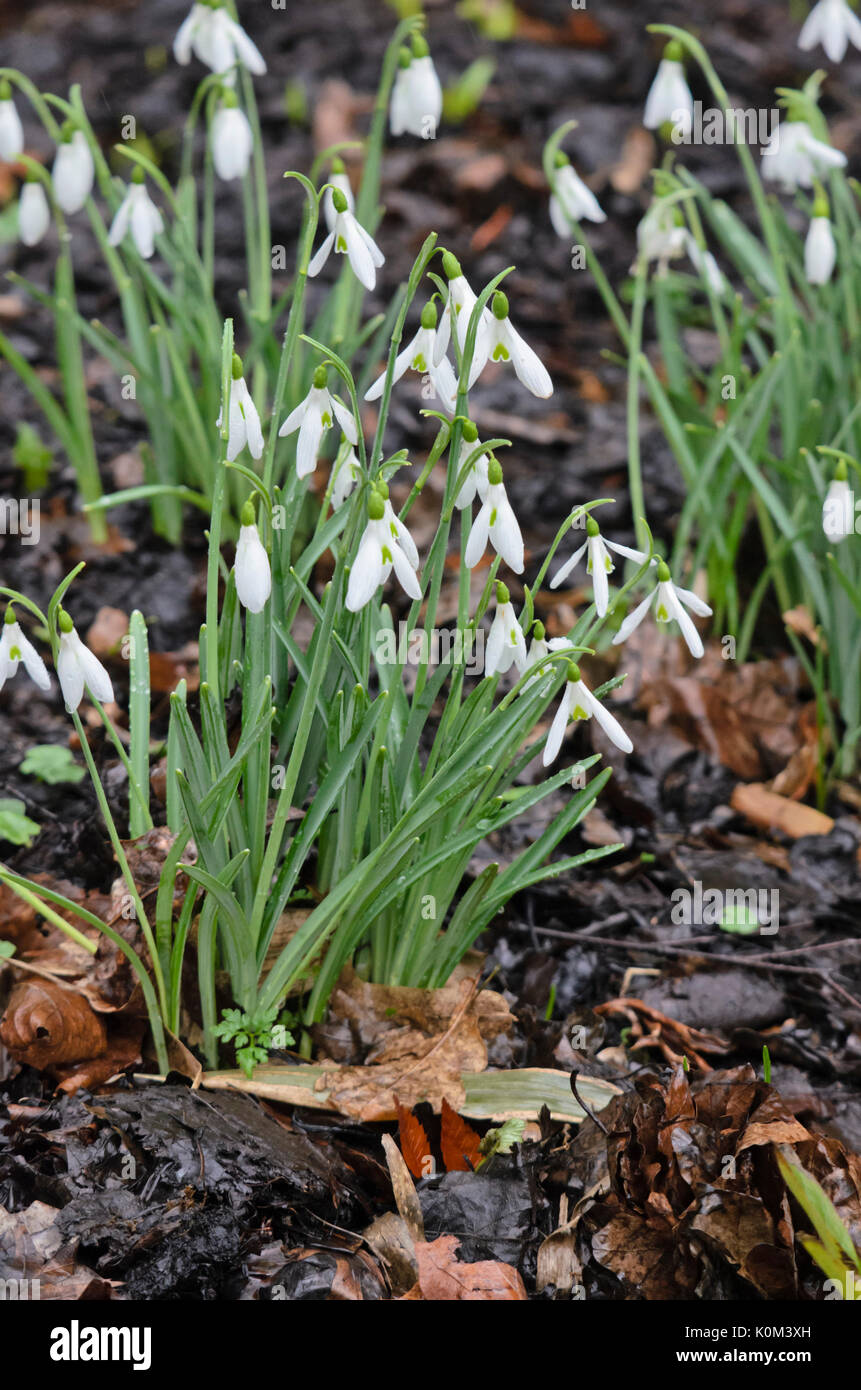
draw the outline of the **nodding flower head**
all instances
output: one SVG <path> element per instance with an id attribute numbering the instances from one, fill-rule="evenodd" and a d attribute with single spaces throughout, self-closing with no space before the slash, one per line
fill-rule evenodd
<path id="1" fill-rule="evenodd" d="M 57 673 L 66 708 L 70 713 L 76 711 L 87 687 L 92 698 L 103 703 L 113 702 L 114 694 L 110 676 L 100 661 L 82 642 L 68 613 L 61 608 L 58 612 L 57 621 L 59 636 L 59 650 L 56 663 Z"/>
<path id="2" fill-rule="evenodd" d="M 50 686 L 50 677 L 44 664 L 38 653 L 23 633 L 17 621 L 13 606 L 9 604 L 6 610 L 0 643 L 0 690 L 8 679 L 14 677 L 20 664 L 24 665 L 25 670 L 33 682 L 42 690 L 47 690 Z"/>
<path id="3" fill-rule="evenodd" d="M 253 614 L 261 612 L 271 592 L 271 573 L 269 559 L 258 532 L 253 501 L 249 498 L 243 506 L 240 519 L 240 531 L 234 566 L 234 573 L 237 595 L 242 605 Z"/>

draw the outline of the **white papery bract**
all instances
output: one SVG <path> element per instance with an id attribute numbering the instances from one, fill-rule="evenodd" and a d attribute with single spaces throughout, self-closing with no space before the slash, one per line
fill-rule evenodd
<path id="1" fill-rule="evenodd" d="M 213 118 L 210 133 L 210 143 L 214 167 L 219 178 L 225 181 L 231 181 L 244 176 L 248 170 L 253 150 L 253 135 L 246 115 L 239 107 L 234 92 L 225 92 L 224 98 Z"/>
<path id="2" fill-rule="evenodd" d="M 329 392 L 326 383 L 327 375 L 324 366 L 315 371 L 312 387 L 307 396 L 291 413 L 279 429 L 280 438 L 299 430 L 296 457 L 297 474 L 301 478 L 314 471 L 323 434 L 331 428 L 336 418 L 349 443 L 355 446 L 358 442 L 358 432 L 354 416 L 340 400 Z"/>
<path id="3" fill-rule="evenodd" d="M 625 641 L 643 620 L 654 601 L 656 621 L 664 623 L 676 619 L 689 650 L 694 657 L 701 658 L 704 653 L 703 643 L 686 609 L 687 608 L 699 616 L 711 616 L 712 609 L 693 592 L 680 588 L 673 584 L 668 566 L 662 561 L 657 564 L 658 583 L 656 587 L 625 619 L 613 640 L 613 645 L 618 645 Z"/>
<path id="4" fill-rule="evenodd" d="M 558 236 L 564 239 L 570 238 L 573 223 L 587 220 L 599 223 L 606 221 L 606 216 L 595 196 L 579 176 L 565 156 L 558 151 L 553 191 L 551 195 L 549 207 L 551 223 Z"/>
<path id="5" fill-rule="evenodd" d="M 421 326 L 407 347 L 399 353 L 394 363 L 393 382 L 399 381 L 409 367 L 423 376 L 428 376 L 436 394 L 447 411 L 452 414 L 456 406 L 457 382 L 451 364 L 446 356 L 437 357 L 436 348 L 437 331 L 436 324 L 437 317 L 435 305 L 430 301 L 422 311 Z M 382 397 L 387 373 L 383 372 L 365 393 L 365 401 L 372 401 Z"/>
<path id="6" fill-rule="evenodd" d="M 508 300 L 504 294 L 498 292 L 494 295 L 492 312 L 487 322 L 486 331 L 481 336 L 481 344 L 477 340 L 469 380 L 470 390 L 489 360 L 497 362 L 510 362 L 520 382 L 538 398 L 547 398 L 553 393 L 553 386 L 549 374 L 538 356 L 514 328 L 508 316 Z"/>
<path id="7" fill-rule="evenodd" d="M 65 126 L 61 142 L 58 147 L 52 171 L 54 195 L 59 206 L 68 215 L 74 214 L 83 207 L 92 189 L 94 177 L 94 160 L 87 140 L 82 130 L 71 130 Z"/>
<path id="8" fill-rule="evenodd" d="M 693 119 L 693 98 L 686 80 L 684 66 L 680 60 L 683 52 L 681 45 L 673 40 L 666 48 L 647 98 L 643 122 L 646 129 L 657 129 L 666 123 L 672 125 L 674 134 L 682 140 L 690 136 Z"/>
<path id="9" fill-rule="evenodd" d="M 263 454 L 264 440 L 259 415 L 244 378 L 240 359 L 235 355 L 229 405 L 227 460 L 233 462 L 246 444 L 253 459 L 259 459 Z M 222 428 L 223 410 L 216 421 L 217 428 Z"/>
<path id="10" fill-rule="evenodd" d="M 346 196 L 339 188 L 332 192 L 334 215 L 332 228 L 308 266 L 308 277 L 315 277 L 327 262 L 333 250 L 337 254 L 346 254 L 355 275 L 367 289 L 373 290 L 376 283 L 376 270 L 385 263 L 385 258 L 371 236 L 361 225 L 349 209 Z"/>
<path id="11" fill-rule="evenodd" d="M 633 751 L 633 744 L 623 728 L 587 687 L 581 677 L 579 667 L 574 663 L 570 663 L 568 677 L 561 700 L 549 732 L 542 758 L 543 766 L 549 766 L 559 754 L 569 721 L 587 720 L 593 716 L 611 742 L 624 752 L 629 753 Z"/>
<path id="12" fill-rule="evenodd" d="M 0 690 L 8 679 L 14 677 L 17 672 L 19 664 L 23 664 L 26 671 L 32 681 L 42 690 L 48 690 L 50 686 L 50 677 L 41 657 L 23 633 L 10 605 L 7 610 L 0 638 Z"/>
<path id="13" fill-rule="evenodd" d="M 508 589 L 499 581 L 496 587 L 496 609 L 486 643 L 484 675 L 487 677 L 507 672 L 513 663 L 520 674 L 526 669 L 527 653 L 524 635 L 516 616 Z"/>
<path id="14" fill-rule="evenodd" d="M 67 711 L 74 712 L 79 706 L 84 694 L 85 686 L 89 689 L 91 696 L 104 704 L 113 702 L 114 694 L 110 676 L 98 658 L 82 642 L 69 617 L 61 610 L 59 617 L 59 650 L 56 663 L 57 674 Z"/>
<path id="15" fill-rule="evenodd" d="M 348 611 L 357 612 L 367 604 L 394 569 L 396 576 L 407 595 L 414 600 L 421 599 L 421 589 L 416 572 L 418 557 L 415 546 L 402 524 L 395 518 L 386 500 L 377 492 L 372 491 L 368 508 L 368 522 L 360 543 L 357 555 L 350 572 L 346 601 Z"/>
<path id="16" fill-rule="evenodd" d="M 475 459 L 466 475 L 455 500 L 456 507 L 462 509 L 470 505 L 477 494 L 482 502 L 486 499 L 489 482 L 488 476 L 489 462 L 487 455 L 482 453 Z M 454 475 L 456 479 L 469 458 L 480 447 L 476 426 L 468 420 L 463 427 L 457 461 L 454 465 Z"/>
<path id="17" fill-rule="evenodd" d="M 849 42 L 861 50 L 861 21 L 845 0 L 819 0 L 807 17 L 798 39 L 798 46 L 805 52 L 820 44 L 832 62 L 840 62 L 845 55 Z"/>
<path id="18" fill-rule="evenodd" d="M 830 217 L 826 215 L 814 215 L 811 219 L 805 243 L 804 254 L 805 276 L 810 285 L 824 285 L 830 280 L 835 266 L 837 252 Z"/>
<path id="19" fill-rule="evenodd" d="M 255 524 L 253 506 L 247 503 L 243 512 L 234 565 L 234 575 L 237 595 L 241 604 L 252 613 L 260 613 L 271 593 L 271 571 L 268 556 Z"/>
<path id="20" fill-rule="evenodd" d="M 761 163 L 761 171 L 764 179 L 778 181 L 788 193 L 794 191 L 799 187 L 808 188 L 813 186 L 814 180 L 833 168 L 844 167 L 847 162 L 846 155 L 817 139 L 806 121 L 789 119 L 782 121 L 765 147 Z"/>
<path id="21" fill-rule="evenodd" d="M 46 192 L 39 178 L 26 181 L 21 190 L 18 209 L 18 228 L 21 241 L 27 246 L 32 246 L 41 241 L 50 226 L 51 214 Z"/>
<path id="22" fill-rule="evenodd" d="M 837 476 L 830 484 L 824 500 L 822 512 L 822 526 L 824 534 L 831 543 L 838 544 L 854 533 L 855 525 L 854 496 L 847 479 Z"/>
<path id="23" fill-rule="evenodd" d="M 425 40 L 416 34 L 413 39 L 413 53 L 404 48 L 401 53 L 401 60 L 393 87 L 390 108 L 391 133 L 395 136 L 407 133 L 426 139 L 435 137 L 442 111 L 443 97 L 442 88 Z"/>
<path id="24" fill-rule="evenodd" d="M 265 61 L 256 46 L 242 27 L 230 15 L 223 5 L 195 3 L 175 36 L 173 50 L 176 60 L 183 65 L 188 64 L 193 54 L 215 73 L 224 73 L 238 63 L 243 65 L 253 74 L 262 76 L 267 70 Z"/>
<path id="25" fill-rule="evenodd" d="M 164 226 L 162 215 L 150 198 L 144 181 L 133 180 L 113 220 L 109 234 L 109 243 L 113 246 L 119 245 L 130 230 L 136 250 L 145 259 L 151 258 L 154 252 L 155 237 L 163 232 Z"/>
<path id="26" fill-rule="evenodd" d="M 8 81 L 4 80 L 0 83 L 0 158 L 8 162 L 15 162 L 24 150 L 24 136 L 23 127 L 16 107 L 11 95 L 11 89 Z"/>
<path id="27" fill-rule="evenodd" d="M 550 587 L 555 589 L 567 578 L 586 553 L 587 558 L 586 571 L 592 577 L 595 608 L 598 616 L 603 618 L 607 613 L 609 590 L 607 575 L 615 569 L 607 548 L 642 564 L 647 559 L 646 554 L 604 539 L 601 535 L 597 523 L 589 516 L 586 521 L 587 539 L 563 565 L 551 581 Z"/>
<path id="28" fill-rule="evenodd" d="M 464 558 L 466 566 L 471 569 L 478 563 L 482 556 L 489 540 L 502 560 L 517 573 L 522 573 L 524 568 L 524 543 L 518 522 L 506 495 L 501 467 L 495 459 L 491 459 L 488 468 L 488 484 L 486 493 L 469 535 Z"/>

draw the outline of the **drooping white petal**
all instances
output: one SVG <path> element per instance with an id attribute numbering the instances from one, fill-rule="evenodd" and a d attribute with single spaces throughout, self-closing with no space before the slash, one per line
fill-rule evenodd
<path id="1" fill-rule="evenodd" d="M 297 444 L 296 459 L 297 476 L 301 479 L 315 471 L 321 441 L 324 431 L 323 417 L 319 405 L 310 404 L 301 422 Z"/>
<path id="2" fill-rule="evenodd" d="M 490 484 L 483 508 L 489 508 L 489 536 L 496 551 L 508 566 L 517 573 L 522 573 L 524 568 L 524 544 L 520 528 L 513 510 L 509 502 L 503 484 Z"/>
<path id="3" fill-rule="evenodd" d="M 119 245 L 125 237 L 130 225 L 132 210 L 132 191 L 130 187 L 123 199 L 113 219 L 108 236 L 109 244 L 113 246 Z"/>
<path id="4" fill-rule="evenodd" d="M 357 612 L 369 602 L 385 578 L 381 541 L 376 528 L 380 523 L 369 522 L 359 547 L 357 555 L 350 572 L 346 602 L 346 606 L 350 612 Z"/>
<path id="5" fill-rule="evenodd" d="M 517 377 L 530 392 L 540 398 L 548 398 L 553 392 L 552 379 L 537 354 L 525 341 L 507 318 L 502 324 L 500 336 L 509 354 Z"/>
<path id="6" fill-rule="evenodd" d="M 21 653 L 21 659 L 28 675 L 35 684 L 43 690 L 49 690 L 51 682 L 50 676 L 40 655 L 18 627 L 15 644 Z"/>
<path id="7" fill-rule="evenodd" d="M 133 187 L 133 201 L 131 217 L 131 227 L 134 243 L 142 258 L 149 259 L 153 255 L 155 237 L 161 234 L 164 229 L 163 220 L 159 211 L 151 201 L 144 185 Z"/>
<path id="8" fill-rule="evenodd" d="M 684 136 L 690 133 L 693 116 L 693 99 L 687 84 L 683 64 L 671 59 L 662 59 L 647 98 L 643 123 L 647 129 L 656 129 L 668 121 Z"/>
<path id="9" fill-rule="evenodd" d="M 624 620 L 620 626 L 619 631 L 613 639 L 612 645 L 619 645 L 625 641 L 637 627 L 641 624 L 647 613 L 657 590 L 653 590 Z"/>
<path id="10" fill-rule="evenodd" d="M 20 196 L 18 210 L 18 225 L 20 240 L 27 246 L 34 246 L 42 239 L 50 226 L 51 215 L 46 193 L 41 182 L 35 180 L 24 184 Z"/>
<path id="11" fill-rule="evenodd" d="M 832 62 L 840 62 L 845 55 L 848 43 L 852 42 L 856 48 L 861 48 L 861 22 L 845 0 L 819 0 L 806 19 L 798 39 L 798 46 L 806 52 L 820 43 Z"/>
<path id="12" fill-rule="evenodd" d="M 594 717 L 609 739 L 622 751 L 630 754 L 633 750 L 632 741 L 614 716 L 610 713 L 581 680 L 576 685 L 577 694 L 586 707 L 588 712 Z"/>
<path id="13" fill-rule="evenodd" d="M 93 697 L 103 703 L 113 702 L 114 694 L 110 676 L 100 661 L 82 642 L 74 627 L 69 633 L 61 632 L 57 662 L 57 673 L 67 710 L 72 713 L 78 706 L 83 696 L 85 683 Z"/>
<path id="14" fill-rule="evenodd" d="M 571 682 L 566 682 L 559 705 L 550 728 L 542 757 L 543 766 L 547 767 L 554 761 L 560 752 L 567 728 L 573 695 L 573 686 Z"/>
<path id="15" fill-rule="evenodd" d="M 836 261 L 836 248 L 830 219 L 826 216 L 815 216 L 811 220 L 805 243 L 804 261 L 806 278 L 811 285 L 824 285 L 831 279 Z"/>
<path id="16" fill-rule="evenodd" d="M 481 558 L 487 545 L 490 523 L 490 512 L 486 502 L 482 506 L 472 526 L 468 540 L 464 557 L 464 561 L 468 569 L 474 568 Z"/>
<path id="17" fill-rule="evenodd" d="M 395 573 L 402 587 L 408 596 L 415 600 L 421 599 L 422 595 L 421 588 L 416 574 L 401 546 L 396 544 L 392 550 L 392 554 Z"/>
<path id="18" fill-rule="evenodd" d="M 84 691 L 84 675 L 73 650 L 64 641 L 65 633 L 60 638 L 60 646 L 56 663 L 57 674 L 66 709 L 71 713 L 77 709 L 83 697 Z"/>
<path id="19" fill-rule="evenodd" d="M 236 59 L 243 64 L 252 74 L 260 76 L 266 74 L 267 66 L 259 50 L 242 27 L 228 15 L 227 19 L 229 35 L 232 43 Z"/>
<path id="20" fill-rule="evenodd" d="M 340 425 L 344 435 L 352 445 L 356 445 L 358 441 L 358 430 L 355 418 L 351 410 L 346 407 L 336 396 L 330 394 L 331 405 L 335 417 Z"/>
<path id="21" fill-rule="evenodd" d="M 76 129 L 70 140 L 62 141 L 58 147 L 52 171 L 53 186 L 57 203 L 66 214 L 71 215 L 82 209 L 91 192 L 94 176 L 94 162 L 86 137 L 82 131 Z"/>
<path id="22" fill-rule="evenodd" d="M 555 181 L 555 190 L 550 199 L 550 218 L 555 231 L 562 239 L 569 239 L 572 231 L 571 222 L 588 220 L 598 223 L 606 221 L 606 216 L 594 194 L 580 178 L 569 163 L 556 170 Z"/>
<path id="23" fill-rule="evenodd" d="M 392 379 L 393 384 L 399 381 L 413 362 L 423 330 L 419 330 L 403 350 L 396 356 Z M 364 399 L 369 402 L 380 398 L 383 392 L 387 373 L 387 368 L 372 384 L 365 393 Z"/>
<path id="24" fill-rule="evenodd" d="M 373 290 L 376 284 L 376 267 L 366 240 L 359 232 L 358 224 L 353 216 L 347 212 L 339 215 L 339 231 L 343 236 L 346 243 L 346 252 L 351 266 L 356 276 L 366 289 Z"/>
<path id="25" fill-rule="evenodd" d="M 0 101 L 0 158 L 8 162 L 15 162 L 23 151 L 24 145 L 24 134 L 22 124 L 13 100 L 9 98 Z"/>
<path id="26" fill-rule="evenodd" d="M 278 432 L 279 437 L 285 437 L 299 428 L 311 401 L 310 393 L 309 396 L 302 400 L 294 409 L 282 424 Z"/>
<path id="27" fill-rule="evenodd" d="M 240 602 L 249 612 L 260 613 L 271 593 L 271 573 L 268 557 L 255 524 L 241 525 L 234 566 L 236 589 Z"/>
<path id="28" fill-rule="evenodd" d="M 244 176 L 248 169 L 253 148 L 253 137 L 250 125 L 244 112 L 238 107 L 221 106 L 214 116 L 211 129 L 211 148 L 214 166 L 219 178 L 225 181 L 231 181 Z"/>
<path id="29" fill-rule="evenodd" d="M 190 61 L 193 49 L 195 32 L 207 12 L 207 7 L 199 3 L 195 3 L 186 18 L 182 23 L 174 39 L 173 51 L 176 61 L 182 65 L 187 65 Z"/>
<path id="30" fill-rule="evenodd" d="M 692 655 L 700 659 L 704 653 L 704 647 L 692 620 L 677 596 L 674 586 L 669 582 L 658 586 L 658 595 L 656 603 L 656 615 L 660 622 L 663 609 L 668 612 L 668 617 L 674 617 L 678 623 L 683 637 Z"/>
<path id="31" fill-rule="evenodd" d="M 584 542 L 565 563 L 560 569 L 551 581 L 550 587 L 553 589 L 557 588 L 568 576 L 580 561 L 586 550 L 588 542 Z"/>
<path id="32" fill-rule="evenodd" d="M 842 542 L 855 530 L 854 505 L 854 497 L 847 479 L 834 479 L 830 484 L 823 503 L 822 518 L 822 529 L 828 540 L 836 545 Z"/>
<path id="33" fill-rule="evenodd" d="M 612 566 L 600 536 L 596 536 L 588 538 L 587 545 L 589 556 L 586 568 L 592 577 L 595 606 L 597 615 L 603 618 L 606 614 L 609 599 L 608 572 L 608 565 Z"/>

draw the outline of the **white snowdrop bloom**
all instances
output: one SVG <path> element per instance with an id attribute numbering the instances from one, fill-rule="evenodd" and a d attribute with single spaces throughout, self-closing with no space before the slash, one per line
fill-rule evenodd
<path id="1" fill-rule="evenodd" d="M 808 282 L 812 285 L 824 285 L 830 281 L 835 265 L 837 252 L 830 218 L 827 198 L 817 197 L 814 203 L 813 212 L 806 239 L 804 253 L 805 275 Z"/>
<path id="2" fill-rule="evenodd" d="M 807 17 L 798 39 L 798 46 L 803 50 L 810 50 L 820 43 L 831 62 L 840 62 L 845 55 L 849 41 L 861 50 L 861 22 L 845 0 L 819 0 Z"/>
<path id="3" fill-rule="evenodd" d="M 659 275 L 666 271 L 669 261 L 686 253 L 688 234 L 680 209 L 663 199 L 656 199 L 638 224 L 636 236 L 639 254 L 648 262 L 657 261 Z"/>
<path id="4" fill-rule="evenodd" d="M 23 633 L 16 619 L 12 605 L 7 606 L 0 644 L 0 688 L 17 673 L 19 663 L 23 663 L 25 670 L 35 684 L 44 691 L 50 688 L 50 677 L 41 657 Z"/>
<path id="5" fill-rule="evenodd" d="M 130 231 L 137 251 L 145 260 L 153 256 L 155 237 L 163 232 L 164 226 L 162 215 L 150 198 L 144 180 L 144 171 L 138 167 L 134 172 L 126 194 L 113 220 L 109 234 L 109 243 L 113 246 L 119 245 Z"/>
<path id="6" fill-rule="evenodd" d="M 355 202 L 349 178 L 342 160 L 335 158 L 332 162 L 332 169 L 328 182 L 332 187 L 327 188 L 323 197 L 322 203 L 324 218 L 328 229 L 331 233 L 335 228 L 336 213 L 332 194 L 336 190 L 341 192 L 345 198 L 348 211 L 354 214 L 355 210 Z"/>
<path id="7" fill-rule="evenodd" d="M 210 145 L 214 166 L 219 178 L 225 181 L 231 181 L 244 176 L 248 169 L 253 149 L 253 135 L 247 117 L 239 106 L 236 93 L 225 89 L 219 107 L 212 120 L 210 132 Z"/>
<path id="8" fill-rule="evenodd" d="M 241 359 L 234 353 L 228 422 L 228 439 L 227 460 L 233 462 L 246 444 L 253 459 L 259 459 L 263 453 L 264 442 L 260 418 L 244 378 Z M 222 428 L 223 410 L 216 421 L 217 428 Z"/>
<path id="9" fill-rule="evenodd" d="M 337 420 L 347 440 L 353 445 L 358 444 L 358 433 L 355 420 L 350 410 L 335 396 L 328 391 L 326 367 L 321 366 L 316 369 L 308 396 L 292 411 L 279 430 L 280 438 L 299 430 L 296 457 L 297 475 L 301 478 L 314 472 L 322 436 Z"/>
<path id="10" fill-rule="evenodd" d="M 648 129 L 657 129 L 666 123 L 672 125 L 674 134 L 680 141 L 689 138 L 692 127 L 694 107 L 693 98 L 687 83 L 683 63 L 683 47 L 677 40 L 672 40 L 666 47 L 655 77 L 647 97 L 643 124 Z"/>
<path id="11" fill-rule="evenodd" d="M 57 674 L 67 711 L 74 712 L 83 698 L 85 686 L 89 689 L 91 697 L 103 703 L 113 702 L 114 694 L 110 676 L 100 661 L 82 642 L 68 614 L 61 609 L 58 616 L 59 638 L 59 651 L 56 663 Z"/>
<path id="12" fill-rule="evenodd" d="M 587 220 L 599 223 L 607 219 L 595 196 L 579 176 L 563 153 L 558 151 L 556 157 L 556 168 L 549 208 L 551 223 L 558 236 L 564 239 L 570 239 L 573 223 Z"/>
<path id="13" fill-rule="evenodd" d="M 569 721 L 585 720 L 593 717 L 613 744 L 626 753 L 633 752 L 633 744 L 623 728 L 587 687 L 581 677 L 579 667 L 571 661 L 568 668 L 568 677 L 559 707 L 552 723 L 543 754 L 542 760 L 545 767 L 550 765 L 559 754 Z"/>
<path id="14" fill-rule="evenodd" d="M 587 539 L 563 565 L 552 580 L 550 586 L 555 589 L 563 582 L 586 554 L 587 558 L 586 571 L 592 577 L 595 608 L 598 616 L 603 618 L 607 612 L 609 592 L 607 575 L 615 569 L 607 548 L 621 555 L 641 563 L 647 558 L 645 553 L 606 540 L 602 537 L 597 523 L 590 515 L 586 521 Z"/>
<path id="15" fill-rule="evenodd" d="M 613 645 L 620 645 L 639 626 L 654 601 L 656 621 L 666 623 L 673 619 L 678 622 L 682 635 L 692 655 L 700 659 L 704 653 L 704 647 L 697 631 L 685 607 L 699 616 L 710 616 L 712 612 L 709 606 L 694 593 L 676 586 L 671 580 L 669 569 L 665 562 L 659 561 L 657 565 L 658 582 L 656 587 L 625 619 L 613 641 Z"/>
<path id="16" fill-rule="evenodd" d="M 257 529 L 253 502 L 248 500 L 242 509 L 240 531 L 234 563 L 234 575 L 237 595 L 241 604 L 252 613 L 260 613 L 271 593 L 271 571 L 268 556 Z"/>
<path id="17" fill-rule="evenodd" d="M 41 181 L 36 176 L 26 181 L 21 190 L 18 209 L 18 225 L 20 240 L 27 246 L 32 246 L 41 241 L 50 226 L 51 214 L 46 193 Z"/>
<path id="18" fill-rule="evenodd" d="M 831 168 L 844 167 L 847 162 L 846 155 L 817 139 L 806 121 L 787 119 L 782 121 L 766 145 L 761 162 L 761 171 L 764 179 L 779 181 L 786 192 L 794 191 L 799 187 L 808 188 L 813 186 L 814 180 Z"/>
<path id="19" fill-rule="evenodd" d="M 13 99 L 11 86 L 7 79 L 1 79 L 0 84 L 0 158 L 11 163 L 17 160 L 24 148 L 24 134 L 22 124 Z"/>
<path id="20" fill-rule="evenodd" d="M 386 501 L 376 489 L 371 494 L 368 506 L 368 522 L 360 543 L 357 555 L 350 572 L 346 602 L 349 611 L 357 612 L 367 604 L 379 588 L 388 578 L 393 569 L 404 591 L 414 600 L 421 599 L 421 589 L 416 572 L 416 565 L 412 563 L 403 546 L 404 527 L 400 532 L 386 518 Z M 410 548 L 417 561 L 417 552 L 410 536 Z"/>
<path id="21" fill-rule="evenodd" d="M 507 496 L 503 481 L 502 469 L 497 460 L 491 458 L 488 467 L 488 485 L 485 497 L 471 529 L 465 552 L 465 564 L 470 570 L 480 561 L 489 540 L 500 557 L 515 573 L 522 573 L 524 568 L 524 545 L 520 528 Z"/>
<path id="22" fill-rule="evenodd" d="M 74 214 L 83 207 L 92 189 L 94 177 L 94 160 L 84 132 L 65 123 L 52 170 L 54 194 L 61 209 L 67 214 Z"/>
<path id="23" fill-rule="evenodd" d="M 712 253 L 701 247 L 692 233 L 686 232 L 685 245 L 688 256 L 695 268 L 706 281 L 715 294 L 723 294 L 727 288 L 727 283 Z"/>
<path id="24" fill-rule="evenodd" d="M 528 651 L 525 667 L 526 670 L 536 669 L 536 680 L 546 673 L 551 669 L 550 664 L 544 665 L 549 655 L 567 650 L 573 652 L 573 646 L 569 639 L 565 638 L 546 639 L 544 624 L 537 620 L 533 623 L 533 634 Z M 535 682 L 531 681 L 524 686 L 524 690 Z"/>
<path id="25" fill-rule="evenodd" d="M 373 290 L 376 283 L 376 270 L 384 264 L 385 258 L 368 232 L 363 228 L 349 209 L 346 196 L 339 188 L 331 193 L 334 212 L 334 225 L 308 266 L 308 275 L 313 278 L 320 272 L 333 250 L 338 254 L 346 254 L 355 275 L 367 289 Z"/>
<path id="26" fill-rule="evenodd" d="M 436 339 L 436 361 L 440 360 L 446 352 L 450 341 L 452 320 L 455 324 L 457 340 L 461 353 L 464 349 L 471 315 L 477 299 L 463 273 L 459 263 L 451 252 L 444 252 L 442 260 L 443 268 L 448 278 L 448 292 Z M 473 360 L 484 350 L 484 338 L 489 326 L 490 312 L 485 308 L 479 322 Z"/>
<path id="27" fill-rule="evenodd" d="M 428 376 L 436 394 L 447 411 L 452 414 L 456 406 L 457 382 L 450 362 L 446 356 L 435 362 L 437 312 L 434 303 L 430 300 L 422 310 L 420 327 L 410 343 L 397 356 L 394 367 L 393 382 L 399 381 L 409 367 L 423 376 Z M 372 401 L 382 397 L 387 373 L 383 372 L 365 393 L 365 400 Z"/>
<path id="28" fill-rule="evenodd" d="M 823 504 L 822 517 L 822 526 L 824 534 L 831 543 L 839 544 L 855 531 L 854 496 L 845 474 L 845 465 L 838 465 L 838 474 L 830 484 Z"/>
<path id="29" fill-rule="evenodd" d="M 488 475 L 489 461 L 487 455 L 482 453 L 473 462 L 461 486 L 456 498 L 456 506 L 462 509 L 470 505 L 477 494 L 482 502 L 486 499 L 489 482 Z M 469 458 L 479 446 L 477 429 L 472 421 L 466 421 L 462 428 L 461 441 L 454 473 L 456 480 Z"/>
<path id="30" fill-rule="evenodd" d="M 242 27 L 230 15 L 220 0 L 206 0 L 206 3 L 195 3 L 175 36 L 173 48 L 175 58 L 182 65 L 188 64 L 193 54 L 214 72 L 223 73 L 238 63 L 244 65 L 252 74 L 261 75 L 268 69 L 261 53 Z"/>
<path id="31" fill-rule="evenodd" d="M 334 511 L 338 511 L 352 493 L 362 476 L 362 471 L 360 461 L 354 449 L 347 440 L 343 440 L 332 470 L 334 481 L 331 494 L 331 504 Z"/>
<path id="32" fill-rule="evenodd" d="M 391 133 L 395 136 L 407 133 L 426 139 L 434 139 L 442 113 L 443 93 L 426 41 L 417 33 L 412 40 L 412 53 L 406 48 L 401 50 L 399 66 L 393 87 L 390 108 Z"/>
<path id="33" fill-rule="evenodd" d="M 496 583 L 496 610 L 486 642 L 484 676 L 489 677 L 496 674 L 505 674 L 513 664 L 521 674 L 526 668 L 527 652 L 524 635 L 516 616 L 507 587 L 501 582 Z"/>
<path id="34" fill-rule="evenodd" d="M 496 292 L 493 298 L 492 311 L 481 345 L 477 342 L 470 375 L 469 384 L 470 390 L 489 360 L 506 362 L 510 361 L 520 382 L 537 397 L 546 398 L 552 394 L 553 386 L 549 374 L 538 356 L 514 328 L 508 316 L 508 298 L 502 292 Z"/>

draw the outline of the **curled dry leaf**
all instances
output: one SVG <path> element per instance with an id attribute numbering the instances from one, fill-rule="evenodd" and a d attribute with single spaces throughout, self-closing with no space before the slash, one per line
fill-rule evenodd
<path id="1" fill-rule="evenodd" d="M 0 1040 L 16 1060 L 40 1069 L 57 1064 L 99 1057 L 106 1052 L 107 1037 L 104 1023 L 81 994 L 52 981 L 39 979 L 20 982 L 13 987 L 0 1026 Z"/>
<path id="2" fill-rule="evenodd" d="M 460 1243 L 454 1235 L 444 1235 L 431 1242 L 420 1242 L 415 1246 L 419 1272 L 417 1289 L 404 1297 L 432 1301 L 526 1301 L 527 1295 L 521 1276 L 513 1266 L 498 1261 L 483 1261 L 470 1264 L 461 1262 L 456 1258 Z"/>

